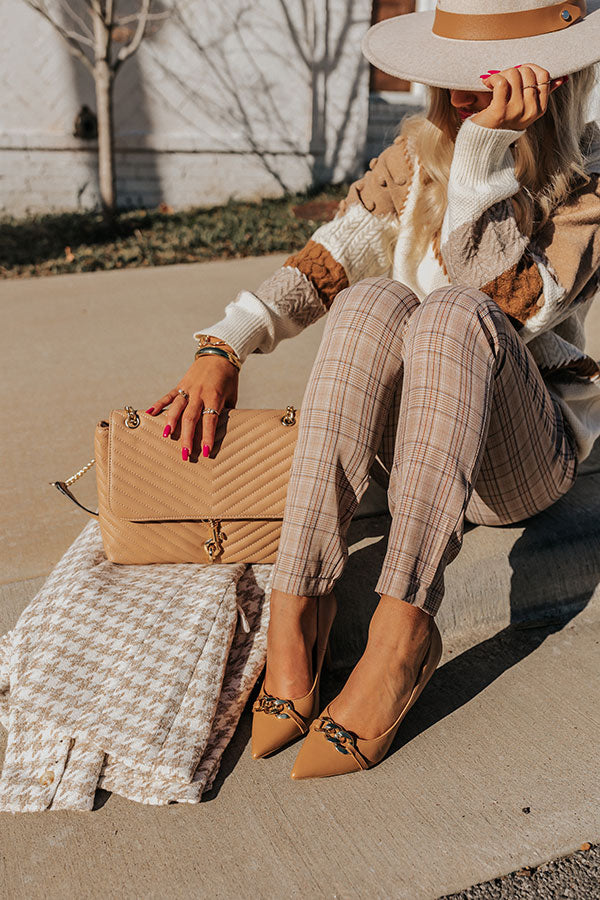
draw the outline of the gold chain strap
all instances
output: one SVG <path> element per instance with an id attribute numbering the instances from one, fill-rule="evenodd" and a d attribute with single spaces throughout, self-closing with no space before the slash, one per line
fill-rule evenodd
<path id="1" fill-rule="evenodd" d="M 69 486 L 85 474 L 95 463 L 95 458 L 92 458 L 88 463 L 69 478 L 64 481 L 65 485 Z M 54 482 L 50 482 L 50 484 L 54 484 Z"/>

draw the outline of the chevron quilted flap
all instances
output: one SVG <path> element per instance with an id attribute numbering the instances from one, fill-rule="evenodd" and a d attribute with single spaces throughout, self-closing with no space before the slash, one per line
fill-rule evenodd
<path id="1" fill-rule="evenodd" d="M 154 416 L 138 411 L 139 423 L 136 428 L 126 426 L 127 412 L 123 409 L 113 409 L 110 418 L 108 457 L 108 506 L 114 515 L 132 521 L 181 520 L 214 518 L 223 519 L 282 519 L 290 472 L 297 436 L 299 414 L 296 410 L 295 424 L 285 425 L 281 421 L 287 411 L 264 409 L 226 409 L 220 415 L 213 449 L 209 458 L 201 456 L 201 438 L 198 427 L 189 461 L 183 461 L 181 455 L 180 422 L 172 436 L 162 437 L 167 412 Z"/>

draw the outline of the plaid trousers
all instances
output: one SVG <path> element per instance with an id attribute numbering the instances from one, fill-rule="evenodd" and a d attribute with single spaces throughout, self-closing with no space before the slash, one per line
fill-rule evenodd
<path id="1" fill-rule="evenodd" d="M 274 589 L 297 595 L 316 596 L 330 592 L 343 572 L 348 556 L 346 537 L 351 518 L 377 467 L 383 470 L 392 520 L 386 553 L 375 591 L 405 600 L 435 616 L 444 594 L 444 570 L 461 549 L 465 521 L 497 526 L 520 521 L 545 509 L 572 487 L 578 466 L 574 436 L 546 385 L 529 349 L 501 308 L 485 292 L 459 284 L 438 288 L 421 301 L 405 284 L 381 277 L 363 279 L 338 293 L 329 309 L 322 339 L 304 394 L 272 584 Z"/>

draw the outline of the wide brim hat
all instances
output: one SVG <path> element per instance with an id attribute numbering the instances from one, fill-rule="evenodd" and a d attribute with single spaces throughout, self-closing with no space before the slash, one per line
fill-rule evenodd
<path id="1" fill-rule="evenodd" d="M 362 53 L 375 67 L 391 75 L 429 85 L 464 90 L 483 91 L 483 83 L 479 76 L 491 68 L 501 70 L 524 63 L 534 63 L 546 69 L 551 79 L 582 69 L 600 60 L 600 0 L 579 0 L 559 4 L 551 0 L 505 0 L 500 4 L 491 0 L 438 0 L 435 10 L 404 14 L 380 21 L 368 30 L 362 41 Z"/>

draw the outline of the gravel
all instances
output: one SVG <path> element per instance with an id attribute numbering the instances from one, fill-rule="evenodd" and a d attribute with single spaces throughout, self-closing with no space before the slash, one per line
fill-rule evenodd
<path id="1" fill-rule="evenodd" d="M 600 896 L 600 844 L 584 843 L 578 851 L 572 854 L 535 867 L 526 867 L 503 877 L 475 885 L 463 891 L 450 895 L 446 895 L 438 900 L 509 900 L 519 900 L 527 898 L 536 898 L 536 900 L 597 900 Z"/>

